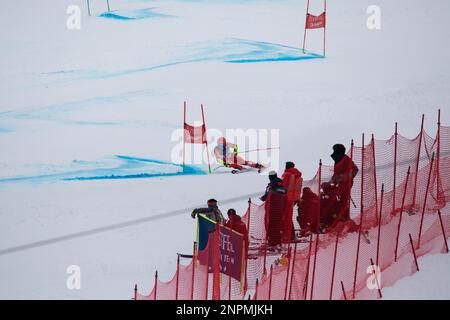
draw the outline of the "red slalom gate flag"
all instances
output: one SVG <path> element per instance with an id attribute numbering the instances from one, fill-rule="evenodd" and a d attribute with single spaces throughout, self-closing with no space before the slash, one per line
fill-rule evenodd
<path id="1" fill-rule="evenodd" d="M 184 123 L 184 138 L 186 143 L 197 144 L 204 144 L 207 142 L 206 133 L 206 128 L 204 124 L 200 126 L 192 126 L 188 124 Z"/>
<path id="2" fill-rule="evenodd" d="M 309 13 L 307 14 L 306 21 L 306 29 L 312 29 L 325 28 L 326 22 L 326 13 L 324 12 L 318 16 L 315 16 Z"/>

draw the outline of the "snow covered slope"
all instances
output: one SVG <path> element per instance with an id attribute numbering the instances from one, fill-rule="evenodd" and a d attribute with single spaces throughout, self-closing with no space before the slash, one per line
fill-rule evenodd
<path id="1" fill-rule="evenodd" d="M 450 264 L 450 254 L 435 254 L 425 256 L 418 259 L 420 271 L 412 276 L 404 278 L 396 282 L 395 286 L 386 288 L 383 291 L 383 299 L 391 300 L 406 299 L 423 299 L 450 300 L 450 292 L 449 288 L 450 284 L 450 278 L 448 275 L 448 268 Z"/>
<path id="2" fill-rule="evenodd" d="M 327 55 L 325 59 L 298 51 L 302 39 L 306 0 L 258 1 L 233 0 L 207 1 L 110 1 L 113 12 L 107 15 L 105 1 L 92 0 L 92 17 L 86 15 L 85 1 L 59 0 L 26 1 L 17 0 L 0 3 L 0 298 L 131 298 L 133 283 L 145 284 L 139 289 L 145 294 L 153 284 L 153 273 L 157 268 L 163 281 L 175 271 L 176 252 L 190 252 L 195 235 L 195 227 L 189 209 L 203 204 L 210 197 L 217 198 L 223 209 L 234 207 L 241 212 L 245 211 L 248 197 L 263 191 L 267 178 L 256 174 L 229 175 L 225 174 L 204 175 L 205 168 L 194 167 L 190 175 L 169 174 L 180 171 L 170 156 L 175 145 L 170 136 L 182 126 L 182 102 L 188 100 L 189 121 L 201 120 L 199 105 L 204 103 L 208 128 L 224 131 L 228 128 L 280 129 L 280 161 L 294 160 L 307 179 L 314 174 L 320 157 L 328 164 L 331 146 L 338 141 L 347 144 L 363 132 L 385 139 L 392 134 L 394 122 L 398 121 L 400 132 L 410 137 L 417 135 L 421 113 L 426 113 L 426 129 L 434 133 L 436 109 L 442 108 L 442 124 L 450 124 L 450 46 L 446 40 L 449 27 L 450 2 L 443 0 L 362 0 L 328 1 Z M 372 31 L 366 28 L 366 7 L 378 4 L 382 11 L 382 30 Z M 81 30 L 68 30 L 66 8 L 77 3 L 82 9 Z M 82 290 L 67 290 L 68 265 L 79 265 L 82 273 Z M 311 52 L 320 52 L 321 37 L 319 32 L 311 35 Z M 410 298 L 408 294 L 392 292 L 391 298 Z M 164 168 L 148 165 L 148 160 L 158 160 Z M 104 177 L 97 180 L 80 178 Z"/>

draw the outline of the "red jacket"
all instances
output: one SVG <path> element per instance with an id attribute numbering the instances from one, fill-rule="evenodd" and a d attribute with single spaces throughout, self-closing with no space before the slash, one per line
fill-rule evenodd
<path id="1" fill-rule="evenodd" d="M 303 180 L 302 178 L 302 174 L 297 168 L 293 167 L 292 168 L 286 169 L 283 174 L 282 177 L 283 181 L 283 185 L 286 189 L 287 191 L 288 201 L 293 201 L 291 202 L 300 201 L 300 198 Z"/>
<path id="2" fill-rule="evenodd" d="M 225 226 L 243 235 L 245 240 L 247 239 L 247 228 L 240 216 L 236 215 L 231 215 L 225 224 Z"/>
<path id="3" fill-rule="evenodd" d="M 338 162 L 334 166 L 334 173 L 331 181 L 337 188 L 337 193 L 341 196 L 348 193 L 349 194 L 351 189 L 353 185 L 353 180 L 358 172 L 358 168 L 350 158 L 346 155 Z"/>
<path id="4" fill-rule="evenodd" d="M 298 208 L 298 216 L 297 220 L 299 223 L 302 229 L 309 229 L 314 232 L 318 231 L 320 224 L 320 200 L 318 196 L 308 188 L 303 189 L 303 196 Z"/>

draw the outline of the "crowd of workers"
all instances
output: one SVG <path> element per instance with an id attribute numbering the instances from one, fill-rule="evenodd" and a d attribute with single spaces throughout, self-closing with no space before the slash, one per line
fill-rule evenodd
<path id="1" fill-rule="evenodd" d="M 331 180 L 321 184 L 319 195 L 308 187 L 302 188 L 303 183 L 302 174 L 291 161 L 287 162 L 281 179 L 274 170 L 269 172 L 269 181 L 264 194 L 260 199 L 265 203 L 265 224 L 268 246 L 273 247 L 308 236 L 312 233 L 324 233 L 335 228 L 339 225 L 347 225 L 347 232 L 353 232 L 359 229 L 350 217 L 351 191 L 354 179 L 358 172 L 358 168 L 352 160 L 346 154 L 345 146 L 341 144 L 335 144 L 331 156 L 334 162 L 334 170 Z M 247 227 L 235 210 L 231 208 L 227 211 L 228 219 L 224 218 L 215 199 L 209 199 L 206 208 L 200 208 L 193 210 L 191 217 L 195 218 L 197 214 L 203 214 L 210 219 L 221 223 L 227 227 L 247 237 Z M 236 148 L 223 139 L 214 151 L 220 153 L 219 158 L 224 159 L 223 164 L 240 170 L 244 165 L 260 169 L 262 165 L 244 160 L 236 156 L 236 151 L 231 160 L 226 150 Z M 297 211 L 296 220 L 301 229 L 295 229 L 293 215 L 296 207 Z"/>

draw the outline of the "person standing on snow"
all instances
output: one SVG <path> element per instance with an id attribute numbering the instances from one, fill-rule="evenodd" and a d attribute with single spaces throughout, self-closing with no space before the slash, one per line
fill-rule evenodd
<path id="1" fill-rule="evenodd" d="M 224 219 L 223 215 L 218 207 L 217 202 L 217 200 L 213 199 L 209 199 L 207 202 L 207 207 L 205 208 L 197 208 L 192 211 L 191 216 L 194 220 L 198 214 L 203 214 L 208 218 L 213 221 L 221 223 Z"/>
<path id="2" fill-rule="evenodd" d="M 335 144 L 333 147 L 333 152 L 330 157 L 335 161 L 334 168 L 334 172 L 330 182 L 331 186 L 335 189 L 335 193 L 339 200 L 339 204 L 337 207 L 338 211 L 337 216 L 337 220 L 344 221 L 350 220 L 350 204 L 351 190 L 353 186 L 354 177 L 356 176 L 359 170 L 353 161 L 345 154 L 346 150 L 344 145 L 340 144 Z"/>
<path id="3" fill-rule="evenodd" d="M 247 228 L 245 224 L 239 215 L 237 215 L 236 210 L 232 208 L 231 208 L 227 211 L 228 219 L 225 223 L 225 226 L 243 235 L 245 240 L 247 237 Z"/>
<path id="4" fill-rule="evenodd" d="M 247 259 L 248 253 L 248 230 L 245 224 L 239 215 L 237 215 L 236 210 L 232 208 L 231 208 L 227 211 L 228 219 L 225 224 L 225 226 L 238 233 L 242 235 L 243 235 L 244 247 L 244 255 L 245 259 Z"/>
<path id="5" fill-rule="evenodd" d="M 282 176 L 283 184 L 287 191 L 288 200 L 294 204 L 298 204 L 301 198 L 301 192 L 303 180 L 302 178 L 302 174 L 295 166 L 294 162 L 286 162 L 285 170 Z"/>
<path id="6" fill-rule="evenodd" d="M 262 202 L 266 201 L 268 195 L 271 190 L 278 193 L 286 194 L 288 192 L 287 191 L 283 185 L 283 180 L 278 177 L 276 172 L 274 171 L 270 171 L 269 174 L 269 182 L 266 188 L 265 193 L 260 199 Z"/>
<path id="7" fill-rule="evenodd" d="M 244 166 L 260 169 L 264 168 L 264 166 L 258 163 L 251 162 L 244 159 L 238 156 L 238 148 L 236 144 L 228 143 L 225 137 L 220 137 L 217 141 L 217 145 L 214 149 L 214 154 L 218 163 L 223 165 L 223 166 L 232 168 L 238 170 L 244 169 Z"/>
<path id="8" fill-rule="evenodd" d="M 295 240 L 295 229 L 292 217 L 293 215 L 293 209 L 294 205 L 298 205 L 301 199 L 301 192 L 303 180 L 302 177 L 302 173 L 296 168 L 294 163 L 290 161 L 286 162 L 285 170 L 282 176 L 283 184 L 284 187 L 287 191 L 287 196 L 288 204 L 290 208 L 290 212 L 287 213 L 286 218 L 286 224 L 290 223 L 291 226 L 285 225 L 285 230 L 288 232 L 289 227 L 291 230 L 291 240 Z"/>
<path id="9" fill-rule="evenodd" d="M 314 193 L 309 187 L 304 187 L 302 198 L 298 206 L 298 213 L 297 220 L 300 226 L 301 230 L 300 236 L 303 237 L 309 235 L 310 232 L 314 233 L 318 233 L 320 230 L 320 203 L 319 196 Z"/>
<path id="10" fill-rule="evenodd" d="M 279 247 L 283 242 L 287 240 L 289 232 L 286 228 L 286 215 L 289 211 L 287 197 L 287 192 L 283 185 L 283 181 L 278 177 L 276 171 L 271 171 L 269 174 L 269 183 L 266 188 L 265 194 L 259 199 L 265 202 L 265 226 L 267 234 L 267 245 L 270 247 Z"/>

